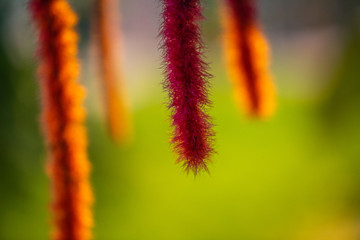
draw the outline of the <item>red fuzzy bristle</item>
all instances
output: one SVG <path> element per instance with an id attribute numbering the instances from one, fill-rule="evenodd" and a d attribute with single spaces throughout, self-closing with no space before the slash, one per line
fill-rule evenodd
<path id="1" fill-rule="evenodd" d="M 207 65 L 202 58 L 202 51 L 203 51 L 200 34 L 199 22 L 202 18 L 200 0 L 163 0 L 164 5 L 162 34 L 164 45 L 164 58 L 166 74 L 166 78 L 164 85 L 168 92 L 170 97 L 170 102 L 169 107 L 172 113 L 172 123 L 174 130 L 172 141 L 176 152 L 179 156 L 178 161 L 183 163 L 186 170 L 191 170 L 196 174 L 199 170 L 203 169 L 207 170 L 207 165 L 213 152 L 212 143 L 212 138 L 214 134 L 210 118 L 206 113 L 206 109 L 210 103 L 208 96 L 209 79 L 210 75 L 206 71 Z"/>

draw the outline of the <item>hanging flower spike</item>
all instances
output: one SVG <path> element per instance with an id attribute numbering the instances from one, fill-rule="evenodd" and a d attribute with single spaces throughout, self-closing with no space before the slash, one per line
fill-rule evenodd
<path id="1" fill-rule="evenodd" d="M 202 45 L 200 37 L 200 29 L 198 25 L 198 21 L 203 18 L 201 12 L 200 0 L 163 0 L 164 7 L 163 14 L 163 23 L 162 34 L 164 45 L 164 59 L 166 75 L 166 79 L 163 85 L 168 92 L 170 97 L 170 102 L 169 107 L 172 112 L 172 123 L 174 130 L 172 141 L 176 152 L 179 156 L 177 162 L 183 162 L 186 171 L 192 170 L 195 174 L 202 169 L 207 170 L 207 165 L 213 152 L 212 143 L 213 132 L 210 118 L 206 113 L 206 109 L 210 103 L 207 92 L 209 75 L 206 70 L 207 65 L 202 59 Z"/>
<path id="2" fill-rule="evenodd" d="M 104 100 L 106 107 L 106 115 L 108 128 L 110 135 L 114 141 L 124 144 L 130 141 L 132 133 L 132 129 L 129 111 L 126 101 L 124 85 L 117 81 L 122 80 L 120 71 L 119 70 L 120 67 L 119 60 L 116 55 L 117 50 L 116 45 L 119 40 L 118 34 L 118 4 L 118 0 L 96 0 L 95 8 L 96 14 L 95 21 L 97 40 L 97 45 L 99 56 L 101 74 Z"/>
<path id="3" fill-rule="evenodd" d="M 43 112 L 42 117 L 44 131 L 48 147 L 49 161 L 48 170 L 52 185 L 53 198 L 52 203 L 54 231 L 51 239 L 60 240 L 87 240 L 91 238 L 92 215 L 91 211 L 92 195 L 89 179 L 90 164 L 86 153 L 87 141 L 86 130 L 84 125 L 85 113 L 83 106 L 84 90 L 77 82 L 79 63 L 76 57 L 77 53 L 77 35 L 73 28 L 77 21 L 77 17 L 65 0 L 32 0 L 29 7 L 39 33 L 39 48 L 38 52 L 40 61 L 39 73 L 41 90 L 43 96 L 42 101 Z"/>
<path id="4" fill-rule="evenodd" d="M 273 113 L 275 106 L 275 92 L 268 68 L 268 58 L 267 53 L 268 49 L 266 41 L 263 35 L 257 26 L 256 17 L 255 0 L 224 0 L 226 3 L 224 18 L 226 55 L 228 60 L 228 71 L 235 88 L 235 96 L 237 101 L 245 110 L 250 116 L 257 117 L 267 117 Z"/>

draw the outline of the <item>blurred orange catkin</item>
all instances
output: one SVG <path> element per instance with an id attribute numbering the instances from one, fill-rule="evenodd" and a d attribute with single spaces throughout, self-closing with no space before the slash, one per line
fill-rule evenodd
<path id="1" fill-rule="evenodd" d="M 98 50 L 101 76 L 106 113 L 107 124 L 109 133 L 113 140 L 123 144 L 130 143 L 132 136 L 132 128 L 127 100 L 125 93 L 125 89 L 120 69 L 121 65 L 120 57 L 117 56 L 120 37 L 119 38 L 118 24 L 119 0 L 96 0 L 95 5 L 95 9 L 96 13 L 95 22 L 96 45 Z"/>
<path id="2" fill-rule="evenodd" d="M 31 0 L 29 5 L 34 21 L 39 33 L 39 46 L 38 53 L 40 60 L 39 74 L 42 97 L 42 122 L 48 148 L 49 161 L 48 171 L 52 184 L 52 204 L 54 228 L 52 239 L 59 240 L 84 240 L 91 239 L 91 228 L 93 224 L 91 208 L 93 200 L 91 188 L 89 181 L 90 164 L 87 155 L 87 136 L 84 124 L 85 118 L 85 111 L 82 105 L 84 97 L 84 90 L 79 84 L 77 80 L 79 72 L 79 63 L 76 57 L 78 37 L 73 28 L 78 19 L 65 0 Z"/>
<path id="3" fill-rule="evenodd" d="M 242 106 L 247 114 L 253 117 L 266 117 L 270 115 L 274 112 L 275 104 L 275 90 L 273 85 L 268 67 L 268 47 L 265 39 L 256 22 L 256 17 L 255 0 L 224 0 L 225 4 L 223 13 L 225 53 L 227 61 L 229 76 L 234 86 L 235 97 L 238 104 Z"/>

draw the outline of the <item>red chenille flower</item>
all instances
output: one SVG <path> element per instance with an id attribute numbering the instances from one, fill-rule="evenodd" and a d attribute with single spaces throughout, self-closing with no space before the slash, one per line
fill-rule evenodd
<path id="1" fill-rule="evenodd" d="M 207 165 L 213 152 L 212 143 L 213 132 L 210 117 L 207 115 L 206 110 L 210 103 L 208 96 L 208 89 L 209 85 L 208 78 L 211 76 L 206 72 L 207 65 L 202 58 L 203 49 L 200 34 L 199 22 L 202 18 L 200 0 L 163 0 L 164 7 L 163 14 L 163 23 L 162 32 L 166 78 L 164 82 L 165 89 L 168 91 L 170 98 L 169 108 L 171 109 L 172 117 L 172 123 L 174 130 L 172 141 L 175 151 L 178 155 L 178 161 L 183 163 L 187 171 L 192 170 L 195 174 L 201 169 L 207 170 Z"/>

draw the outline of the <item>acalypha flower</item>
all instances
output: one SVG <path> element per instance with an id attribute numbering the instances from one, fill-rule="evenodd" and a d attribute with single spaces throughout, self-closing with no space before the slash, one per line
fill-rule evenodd
<path id="1" fill-rule="evenodd" d="M 226 56 L 228 61 L 227 65 L 230 77 L 235 89 L 235 96 L 237 101 L 245 110 L 250 116 L 257 117 L 266 117 L 273 113 L 275 105 L 275 93 L 274 88 L 268 68 L 268 57 L 267 55 L 268 49 L 266 41 L 262 33 L 259 29 L 256 19 L 256 15 L 255 0 L 223 0 L 225 5 L 223 15 L 224 19 Z"/>
<path id="2" fill-rule="evenodd" d="M 39 33 L 39 48 L 38 53 L 40 60 L 39 74 L 42 97 L 43 112 L 42 116 L 43 126 L 48 148 L 49 161 L 48 170 L 52 185 L 53 198 L 52 203 L 54 230 L 52 239 L 59 240 L 86 240 L 91 238 L 92 217 L 91 208 L 93 199 L 89 179 L 90 165 L 87 155 L 87 136 L 84 124 L 85 112 L 82 106 L 84 95 L 84 89 L 78 84 L 79 63 L 76 57 L 78 36 L 73 28 L 78 19 L 65 0 L 32 0 L 29 5 L 34 21 Z"/>
<path id="3" fill-rule="evenodd" d="M 212 141 L 213 132 L 210 117 L 207 115 L 206 110 L 210 103 L 208 98 L 209 76 L 207 69 L 207 65 L 202 58 L 202 44 L 200 36 L 199 20 L 202 19 L 200 0 L 163 0 L 164 9 L 163 12 L 163 22 L 162 35 L 164 46 L 164 59 L 166 75 L 164 85 L 168 92 L 170 97 L 170 102 L 169 106 L 172 114 L 172 123 L 174 130 L 172 142 L 178 155 L 178 162 L 182 162 L 187 170 L 192 170 L 196 174 L 198 170 L 203 169 L 207 170 L 207 165 L 213 152 Z"/>
<path id="4" fill-rule="evenodd" d="M 121 71 L 121 62 L 117 56 L 116 52 L 117 48 L 115 47 L 120 39 L 119 40 L 118 27 L 118 0 L 95 0 L 95 10 L 96 14 L 95 19 L 95 30 L 97 47 L 99 55 L 99 60 L 103 92 L 103 97 L 105 104 L 107 124 L 109 133 L 113 140 L 123 144 L 129 142 L 132 134 L 130 116 L 125 96 L 125 91 Z"/>
<path id="5" fill-rule="evenodd" d="M 78 37 L 74 29 L 78 19 L 66 0 L 30 0 L 30 10 L 39 34 L 39 44 L 38 53 L 40 61 L 39 78 L 42 95 L 42 118 L 49 158 L 48 170 L 52 185 L 53 196 L 52 203 L 54 230 L 53 240 L 87 240 L 91 238 L 91 230 L 93 218 L 91 209 L 93 200 L 89 179 L 90 165 L 87 155 L 87 133 L 84 125 L 85 113 L 83 106 L 84 90 L 78 81 L 79 63 L 77 56 Z M 211 103 L 208 96 L 210 75 L 207 71 L 208 66 L 203 58 L 203 47 L 199 22 L 203 18 L 202 13 L 201 0 L 160 0 L 163 4 L 163 23 L 162 28 L 163 54 L 166 76 L 163 84 L 169 95 L 170 101 L 168 106 L 171 112 L 172 125 L 174 129 L 171 141 L 178 156 L 177 162 L 181 162 L 187 171 L 193 171 L 195 175 L 201 170 L 208 170 L 208 164 L 214 151 L 212 121 L 207 111 Z M 226 47 L 226 54 L 229 61 L 228 66 L 238 101 L 243 105 L 249 115 L 257 117 L 267 116 L 274 111 L 274 87 L 271 81 L 268 67 L 267 44 L 256 22 L 255 0 L 223 0 L 225 4 L 224 18 Z M 122 89 L 118 93 L 119 65 L 115 59 L 114 41 L 118 39 L 112 24 L 114 13 L 117 9 L 116 0 L 96 0 L 96 27 L 98 51 L 101 59 L 100 65 L 109 129 L 114 140 L 126 141 L 130 132 L 130 123 Z"/>

